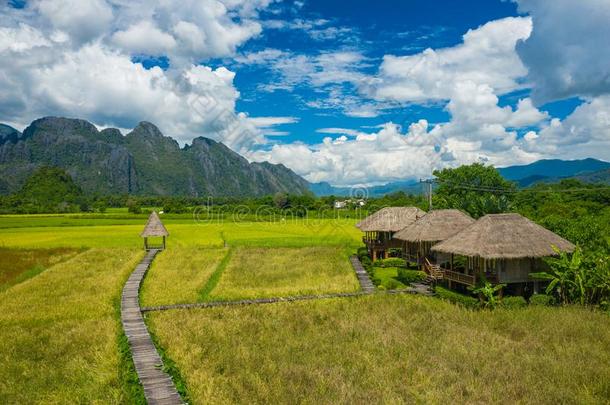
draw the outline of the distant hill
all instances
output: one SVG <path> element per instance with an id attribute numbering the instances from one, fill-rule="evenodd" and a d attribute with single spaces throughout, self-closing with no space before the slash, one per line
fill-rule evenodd
<path id="1" fill-rule="evenodd" d="M 181 148 L 175 140 L 162 134 L 156 126 L 148 122 L 142 122 L 124 137 L 117 129 L 110 128 L 100 131 L 92 124 L 83 120 L 53 117 L 47 117 L 33 121 L 22 133 L 6 125 L 0 125 L 0 194 L 12 193 L 20 189 L 31 174 L 41 166 L 59 167 L 67 171 L 85 193 L 106 194 L 170 195 L 201 196 L 259 196 L 282 192 L 297 194 L 309 193 L 309 183 L 285 166 L 266 163 L 252 163 L 223 144 L 204 137 L 195 138 L 191 144 Z"/>
<path id="2" fill-rule="evenodd" d="M 497 169 L 503 177 L 509 180 L 516 181 L 520 186 L 525 187 L 538 182 L 555 182 L 562 178 L 573 177 L 604 170 L 610 168 L 610 163 L 595 159 L 590 158 L 581 160 L 540 160 L 527 165 L 503 167 Z"/>
<path id="3" fill-rule="evenodd" d="M 409 180 L 392 182 L 382 185 L 363 187 L 335 187 L 326 182 L 316 183 L 311 184 L 310 189 L 316 196 L 326 196 L 333 195 L 339 197 L 378 197 L 395 192 L 402 191 L 408 194 L 420 194 L 422 191 L 421 185 L 417 181 Z"/>

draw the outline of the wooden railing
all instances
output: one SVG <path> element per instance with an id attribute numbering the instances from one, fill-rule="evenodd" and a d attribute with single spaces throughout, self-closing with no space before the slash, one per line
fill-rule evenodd
<path id="1" fill-rule="evenodd" d="M 424 265 L 424 271 L 431 277 L 437 280 L 439 280 L 443 279 L 444 275 L 444 271 L 442 270 L 438 264 L 433 264 L 427 259 L 429 258 L 425 258 Z"/>
<path id="2" fill-rule="evenodd" d="M 449 270 L 444 270 L 444 278 L 448 280 L 454 281 L 463 284 L 473 286 L 475 285 L 475 278 L 474 276 L 461 273 Z"/>

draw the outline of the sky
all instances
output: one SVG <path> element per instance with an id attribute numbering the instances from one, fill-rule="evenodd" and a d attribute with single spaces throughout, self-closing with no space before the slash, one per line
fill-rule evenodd
<path id="1" fill-rule="evenodd" d="M 202 135 L 222 142 L 252 161 L 280 162 L 312 182 L 326 182 L 340 186 L 382 184 L 390 181 L 428 177 L 433 170 L 476 162 L 503 166 L 528 163 L 545 158 L 573 159 L 591 157 L 610 161 L 610 0 L 475 0 L 466 2 L 419 0 L 335 1 L 205 0 L 11 0 L 0 5 L 0 121 L 22 130 L 36 118 L 52 115 L 87 119 L 99 128 L 116 127 L 126 134 L 141 121 L 150 121 L 183 145 Z"/>

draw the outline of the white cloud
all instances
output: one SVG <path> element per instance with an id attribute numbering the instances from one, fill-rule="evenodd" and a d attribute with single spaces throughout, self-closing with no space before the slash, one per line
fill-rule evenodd
<path id="1" fill-rule="evenodd" d="M 428 49 L 416 55 L 402 56 L 386 55 L 380 67 L 378 76 L 372 81 L 363 86 L 362 91 L 366 94 L 377 99 L 405 102 L 423 102 L 449 99 L 455 92 L 455 83 L 468 82 L 487 85 L 500 94 L 524 87 L 519 81 L 527 72 L 515 51 L 515 43 L 528 37 L 532 26 L 530 18 L 524 17 L 510 17 L 499 20 L 492 21 L 474 30 L 468 31 L 463 38 L 463 44 L 438 50 Z"/>
<path id="2" fill-rule="evenodd" d="M 532 33 L 528 38 L 517 45 L 518 54 L 529 70 L 528 79 L 535 84 L 533 88 L 533 99 L 539 104 L 549 101 L 576 96 L 596 96 L 610 93 L 610 22 L 610 2 L 606 0 L 517 0 L 521 12 L 530 14 L 534 24 Z"/>
<path id="3" fill-rule="evenodd" d="M 357 130 L 345 128 L 321 128 L 316 130 L 316 132 L 320 133 L 329 134 L 338 134 L 347 135 L 352 137 L 356 137 L 360 135 L 369 135 L 365 133 Z"/>
<path id="4" fill-rule="evenodd" d="M 114 42 L 120 47 L 132 53 L 139 53 L 153 55 L 163 55 L 176 47 L 176 41 L 173 36 L 160 30 L 150 21 L 142 21 L 131 26 L 127 30 L 116 32 L 113 36 Z"/>
<path id="5" fill-rule="evenodd" d="M 41 0 L 34 2 L 33 7 L 39 11 L 41 16 L 47 20 L 50 25 L 56 29 L 66 32 L 73 38 L 76 43 L 86 42 L 96 38 L 105 33 L 109 27 L 113 17 L 112 8 L 105 0 Z"/>

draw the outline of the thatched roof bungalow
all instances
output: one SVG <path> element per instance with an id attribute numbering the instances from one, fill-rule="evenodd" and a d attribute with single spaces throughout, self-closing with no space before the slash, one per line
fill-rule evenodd
<path id="1" fill-rule="evenodd" d="M 405 259 L 417 263 L 421 265 L 423 259 L 429 256 L 431 247 L 437 243 L 449 238 L 473 224 L 476 221 L 468 215 L 456 209 L 442 209 L 431 211 L 408 226 L 394 234 L 394 238 L 404 241 L 404 247 L 403 251 Z"/>
<path id="2" fill-rule="evenodd" d="M 393 234 L 414 222 L 426 213 L 417 207 L 386 207 L 372 214 L 365 218 L 355 226 L 365 233 L 363 239 L 374 261 L 379 257 L 387 257 L 390 248 L 401 248 L 401 242 L 393 239 Z"/>
<path id="3" fill-rule="evenodd" d="M 155 249 L 165 249 L 166 243 L 166 237 L 169 236 L 169 233 L 161 221 L 157 213 L 154 210 L 150 215 L 146 224 L 140 236 L 144 238 L 144 246 L 146 250 Z M 162 237 L 162 244 L 150 244 L 148 238 L 151 237 Z"/>
<path id="4" fill-rule="evenodd" d="M 562 251 L 573 252 L 575 245 L 543 227 L 516 213 L 509 214 L 492 214 L 484 216 L 468 227 L 451 237 L 435 245 L 430 249 L 434 252 L 441 252 L 451 255 L 450 269 L 444 273 L 446 279 L 468 285 L 474 285 L 479 278 L 483 277 L 493 282 L 511 284 L 519 284 L 522 288 L 528 283 L 534 282 L 529 276 L 530 272 L 545 271 L 545 263 L 540 259 L 556 255 L 553 246 Z M 454 256 L 465 258 L 457 267 L 454 262 Z M 533 289 L 538 289 L 536 284 Z"/>

